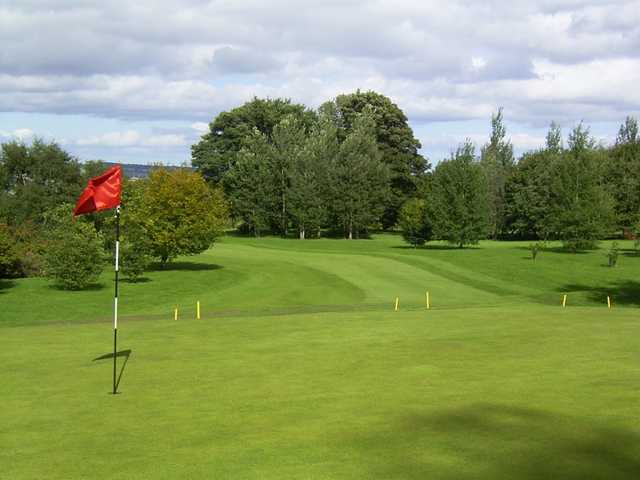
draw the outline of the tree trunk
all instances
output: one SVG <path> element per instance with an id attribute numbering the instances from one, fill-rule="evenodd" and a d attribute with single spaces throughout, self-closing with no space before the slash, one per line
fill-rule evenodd
<path id="1" fill-rule="evenodd" d="M 349 220 L 348 231 L 348 239 L 351 240 L 353 239 L 353 224 L 351 219 Z"/>
<path id="2" fill-rule="evenodd" d="M 304 227 L 302 227 L 299 232 L 299 238 L 300 240 L 304 240 L 305 238 L 305 231 Z"/>

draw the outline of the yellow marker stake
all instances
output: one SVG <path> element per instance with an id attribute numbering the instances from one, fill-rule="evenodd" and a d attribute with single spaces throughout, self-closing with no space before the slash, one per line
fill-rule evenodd
<path id="1" fill-rule="evenodd" d="M 609 310 L 611 307 L 611 301 L 610 296 L 607 296 L 607 303 Z"/>
<path id="2" fill-rule="evenodd" d="M 399 297 L 396 297 L 395 304 L 395 311 L 398 311 L 399 309 Z"/>
<path id="3" fill-rule="evenodd" d="M 563 296 L 562 307 L 564 308 L 566 305 L 567 296 L 565 293 Z"/>
<path id="4" fill-rule="evenodd" d="M 177 306 L 174 310 L 174 320 L 177 321 L 178 319 L 178 310 Z"/>
<path id="5" fill-rule="evenodd" d="M 197 301 L 196 309 L 197 319 L 199 320 L 201 319 L 200 310 L 200 303 L 201 302 Z"/>
<path id="6" fill-rule="evenodd" d="M 426 308 L 429 309 L 430 309 L 430 295 L 428 290 L 426 293 Z"/>

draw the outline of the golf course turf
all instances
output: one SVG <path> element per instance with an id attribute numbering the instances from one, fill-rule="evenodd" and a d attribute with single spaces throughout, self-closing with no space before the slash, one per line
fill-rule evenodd
<path id="1" fill-rule="evenodd" d="M 479 246 L 460 250 L 438 243 L 422 249 L 408 248 L 397 235 L 378 235 L 369 241 L 261 239 L 227 236 L 203 255 L 179 259 L 166 270 L 152 269 L 141 282 L 121 284 L 119 343 L 120 395 L 110 395 L 112 359 L 98 359 L 111 351 L 111 271 L 106 270 L 100 284 L 81 292 L 63 292 L 44 279 L 4 280 L 0 285 L 0 311 L 2 402 L 0 413 L 0 478 L 121 478 L 342 479 L 346 478 L 417 479 L 640 479 L 640 259 L 624 241 L 617 267 L 606 267 L 607 241 L 596 251 L 571 254 L 552 245 L 532 262 L 525 242 L 482 242 Z M 202 320 L 195 320 L 195 301 L 202 302 Z M 432 309 L 425 309 L 425 292 L 429 291 Z M 560 307 L 563 294 L 567 294 L 567 308 Z"/>

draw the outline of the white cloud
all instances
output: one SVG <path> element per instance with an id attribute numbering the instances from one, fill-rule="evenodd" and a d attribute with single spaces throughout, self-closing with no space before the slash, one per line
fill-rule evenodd
<path id="1" fill-rule="evenodd" d="M 134 147 L 138 146 L 145 147 L 179 147 L 187 145 L 187 140 L 184 135 L 176 134 L 152 135 L 145 135 L 133 130 L 129 130 L 122 132 L 112 132 L 78 139 L 71 143 L 80 146 L 120 147 Z"/>
<path id="2" fill-rule="evenodd" d="M 34 131 L 28 128 L 20 128 L 10 131 L 6 131 L 0 130 L 0 137 L 10 139 L 14 139 L 22 141 L 28 140 L 34 137 L 35 135 Z"/>
<path id="3" fill-rule="evenodd" d="M 587 122 L 619 122 L 627 115 L 640 115 L 640 9 L 637 0 L 557 0 L 486 2 L 419 0 L 338 1 L 310 0 L 303 5 L 292 0 L 259 1 L 193 0 L 107 0 L 98 4 L 87 0 L 25 0 L 0 3 L 0 112 L 75 114 L 127 120 L 183 122 L 188 132 L 143 135 L 134 128 L 78 139 L 77 145 L 90 146 L 167 148 L 188 145 L 197 134 L 206 133 L 213 116 L 255 97 L 286 97 L 314 108 L 338 94 L 360 89 L 373 89 L 391 97 L 415 123 L 477 119 L 486 120 L 501 105 L 508 119 L 530 126 L 547 126 L 552 119 L 568 125 L 583 119 Z M 534 140 L 521 138 L 523 145 Z"/>

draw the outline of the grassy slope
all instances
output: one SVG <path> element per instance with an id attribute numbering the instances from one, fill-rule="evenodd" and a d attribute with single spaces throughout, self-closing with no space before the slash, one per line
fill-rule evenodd
<path id="1" fill-rule="evenodd" d="M 425 290 L 430 290 L 434 306 L 445 307 L 508 304 L 519 304 L 526 301 L 557 305 L 563 293 L 570 293 L 569 302 L 574 305 L 602 305 L 610 293 L 618 306 L 640 304 L 640 257 L 621 255 L 618 268 L 606 268 L 605 249 L 583 254 L 543 252 L 535 264 L 529 259 L 525 243 L 504 243 L 486 242 L 478 248 L 460 250 L 441 247 L 417 250 L 406 248 L 398 236 L 386 235 L 370 240 L 349 242 L 339 240 L 299 241 L 270 238 L 257 240 L 228 237 L 207 253 L 175 264 L 170 273 L 155 271 L 147 274 L 148 281 L 136 284 L 123 284 L 121 291 L 121 314 L 126 315 L 156 315 L 170 317 L 175 305 L 192 317 L 195 303 L 199 299 L 207 312 L 238 310 L 256 312 L 271 308 L 316 305 L 356 306 L 361 304 L 390 305 L 398 295 L 403 305 L 416 307 L 423 304 Z M 66 292 L 55 289 L 46 279 L 26 279 L 13 281 L 11 286 L 0 290 L 0 324 L 10 325 L 102 319 L 109 319 L 112 272 L 106 271 L 97 289 L 81 292 Z"/>
<path id="2" fill-rule="evenodd" d="M 534 266 L 517 244 L 487 244 L 468 250 L 405 250 L 397 237 L 384 236 L 372 241 L 353 242 L 326 240 L 307 242 L 227 238 L 211 251 L 170 272 L 151 272 L 147 283 L 123 285 L 123 307 L 128 314 L 157 314 L 166 319 L 173 304 L 190 305 L 200 298 L 208 311 L 204 320 L 171 320 L 122 321 L 121 348 L 132 348 L 117 398 L 108 395 L 111 362 L 90 360 L 108 351 L 111 337 L 108 324 L 90 321 L 108 316 L 110 289 L 71 293 L 54 290 L 41 280 L 22 280 L 0 292 L 0 322 L 4 348 L 0 352 L 3 404 L 0 425 L 2 478 L 368 478 L 564 478 L 636 478 L 640 473 L 640 419 L 636 388 L 640 381 L 637 312 L 631 308 L 604 309 L 600 293 L 621 283 L 620 306 L 637 304 L 635 284 L 640 258 L 622 257 L 618 269 L 605 268 L 603 251 L 580 255 L 545 252 Z M 592 305 L 563 309 L 539 303 L 557 303 L 561 292 L 579 285 L 583 292 L 570 294 L 570 302 Z M 338 310 L 332 313 L 262 316 L 271 309 Z M 421 306 L 425 288 L 430 289 L 436 309 L 426 312 Z M 251 314 L 214 317 L 212 311 L 237 309 Z M 390 311 L 394 296 L 401 296 L 401 312 Z"/>

